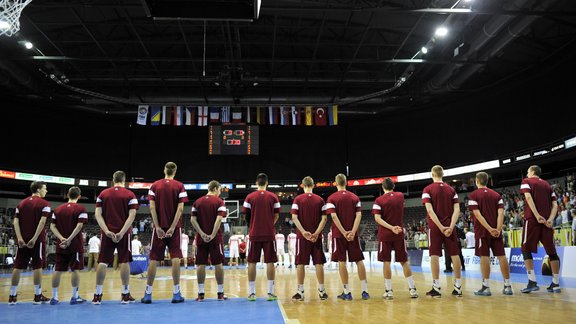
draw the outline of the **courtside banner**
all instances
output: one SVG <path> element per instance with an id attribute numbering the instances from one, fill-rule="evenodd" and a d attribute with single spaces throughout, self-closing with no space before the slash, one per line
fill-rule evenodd
<path id="1" fill-rule="evenodd" d="M 0 177 L 2 178 L 6 178 L 15 179 L 16 175 L 16 173 L 14 172 L 2 170 L 0 170 Z"/>
<path id="2" fill-rule="evenodd" d="M 544 248 L 539 246 L 537 252 L 532 254 L 533 255 L 534 269 L 537 275 L 550 275 L 552 274 L 548 271 L 545 270 L 549 267 L 549 261 Z M 509 260 L 510 268 L 510 273 L 519 273 L 526 274 L 526 270 L 522 253 L 520 248 L 511 248 L 510 256 Z M 556 247 L 559 256 L 562 260 L 562 254 L 563 250 L 559 247 Z"/>

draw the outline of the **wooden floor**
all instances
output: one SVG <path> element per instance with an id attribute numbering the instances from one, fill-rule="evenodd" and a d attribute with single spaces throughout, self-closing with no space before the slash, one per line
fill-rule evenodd
<path id="1" fill-rule="evenodd" d="M 541 291 L 529 294 L 520 294 L 520 290 L 525 284 L 513 283 L 514 296 L 501 295 L 502 283 L 492 281 L 492 297 L 476 297 L 472 292 L 480 287 L 480 279 L 463 278 L 464 298 L 450 297 L 452 277 L 441 275 L 444 296 L 440 299 L 431 299 L 424 296 L 426 291 L 430 289 L 431 277 L 430 273 L 414 272 L 415 281 L 420 295 L 419 299 L 409 299 L 407 286 L 400 269 L 393 269 L 393 287 L 395 295 L 395 300 L 383 300 L 381 296 L 384 290 L 384 285 L 381 267 L 367 268 L 370 300 L 360 300 L 360 284 L 356 273 L 352 272 L 350 278 L 354 301 L 340 301 L 335 296 L 342 291 L 337 268 L 326 269 L 325 285 L 330 298 L 320 302 L 316 293 L 317 285 L 313 269 L 308 270 L 305 285 L 306 300 L 302 302 L 292 302 L 291 297 L 297 288 L 295 270 L 280 267 L 277 271 L 275 291 L 279 298 L 279 304 L 287 323 L 380 323 L 384 321 L 397 320 L 401 323 L 453 323 L 457 322 L 472 323 L 508 322 L 519 321 L 526 323 L 572 323 L 576 317 L 576 288 L 564 288 L 560 294 L 547 293 L 545 288 L 550 282 L 540 282 Z M 225 290 L 227 295 L 232 298 L 236 297 L 245 298 L 247 294 L 247 270 L 240 269 L 225 270 Z M 160 268 L 154 287 L 153 298 L 158 299 L 169 299 L 172 295 L 172 284 L 169 268 Z M 196 270 L 182 268 L 181 288 L 187 301 L 191 303 L 197 292 Z M 104 300 L 120 300 L 120 283 L 119 272 L 109 269 L 104 287 Z M 81 272 L 80 295 L 90 300 L 94 292 L 95 272 Z M 32 276 L 22 276 L 19 288 L 19 302 L 31 301 L 33 296 Z M 130 286 L 132 295 L 138 300 L 142 297 L 146 282 L 141 276 L 131 276 Z M 206 287 L 206 298 L 216 298 L 216 285 L 213 271 L 208 270 L 207 274 Z M 60 291 L 60 300 L 68 300 L 71 296 L 69 275 L 62 275 Z M 0 302 L 7 302 L 10 286 L 10 276 L 2 276 L 0 280 Z M 264 269 L 259 269 L 257 280 L 257 295 L 263 298 L 266 294 L 267 285 Z M 51 296 L 50 274 L 43 276 L 42 288 L 47 297 Z"/>

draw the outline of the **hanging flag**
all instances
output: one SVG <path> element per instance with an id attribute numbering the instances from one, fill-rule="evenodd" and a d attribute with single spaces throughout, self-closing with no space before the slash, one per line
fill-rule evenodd
<path id="1" fill-rule="evenodd" d="M 181 106 L 175 106 L 173 112 L 174 112 L 173 117 L 174 123 L 172 123 L 176 126 L 182 126 L 184 121 L 183 118 L 184 116 L 183 111 L 183 107 Z"/>
<path id="2" fill-rule="evenodd" d="M 151 109 L 151 125 L 153 126 L 157 126 L 160 124 L 161 118 L 161 107 L 159 106 L 152 106 Z"/>
<path id="3" fill-rule="evenodd" d="M 199 106 L 198 109 L 198 126 L 207 126 L 208 120 L 208 107 L 206 106 Z"/>
<path id="4" fill-rule="evenodd" d="M 185 125 L 190 126 L 195 125 L 195 115 L 196 111 L 194 107 L 185 107 Z"/>
<path id="5" fill-rule="evenodd" d="M 268 107 L 269 117 L 269 123 L 270 125 L 274 125 L 278 124 L 279 116 L 278 117 L 279 111 L 279 109 L 275 107 L 270 106 Z"/>
<path id="6" fill-rule="evenodd" d="M 313 113 L 312 108 L 311 106 L 307 106 L 305 109 L 305 124 L 306 126 L 310 126 L 313 125 Z"/>
<path id="7" fill-rule="evenodd" d="M 255 120 L 256 119 L 252 117 L 253 108 L 252 110 L 250 106 L 246 107 L 246 123 L 248 124 L 252 124 Z"/>
<path id="8" fill-rule="evenodd" d="M 174 113 L 174 107 L 168 106 L 166 108 L 166 125 L 173 125 L 174 121 L 173 119 Z"/>
<path id="9" fill-rule="evenodd" d="M 329 115 L 328 122 L 329 120 L 329 125 L 333 126 L 334 125 L 338 125 L 338 107 L 337 105 L 333 105 L 328 111 L 328 117 Z"/>
<path id="10" fill-rule="evenodd" d="M 300 111 L 298 107 L 292 106 L 290 111 L 291 115 L 291 124 L 294 125 L 299 125 L 301 124 Z"/>
<path id="11" fill-rule="evenodd" d="M 209 110 L 209 120 L 210 124 L 215 124 L 219 123 L 220 119 L 220 108 L 218 107 L 210 107 Z"/>
<path id="12" fill-rule="evenodd" d="M 229 106 L 225 106 L 221 108 L 221 121 L 223 124 L 226 123 L 230 123 L 230 108 Z"/>
<path id="13" fill-rule="evenodd" d="M 167 108 L 167 106 L 162 106 L 162 120 L 161 124 L 164 125 L 168 124 L 167 123 L 168 106 Z"/>
<path id="14" fill-rule="evenodd" d="M 258 124 L 265 125 L 266 123 L 266 117 L 265 108 L 261 107 L 257 107 L 256 110 L 257 111 L 256 122 Z"/>
<path id="15" fill-rule="evenodd" d="M 280 125 L 289 125 L 290 115 L 290 113 L 289 108 L 286 108 L 282 106 L 280 108 Z"/>
<path id="16" fill-rule="evenodd" d="M 149 106 L 147 105 L 140 105 L 138 106 L 137 117 L 137 124 L 142 125 L 146 125 L 147 123 L 147 118 Z"/>
<path id="17" fill-rule="evenodd" d="M 318 126 L 326 126 L 327 124 L 326 108 L 320 107 L 318 108 L 316 108 L 314 112 L 314 124 Z"/>
<path id="18" fill-rule="evenodd" d="M 234 107 L 233 109 L 232 107 L 232 123 L 239 124 L 237 123 L 242 123 L 242 108 L 238 107 Z"/>

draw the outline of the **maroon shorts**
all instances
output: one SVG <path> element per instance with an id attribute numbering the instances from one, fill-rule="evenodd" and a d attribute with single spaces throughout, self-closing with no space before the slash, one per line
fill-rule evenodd
<path id="1" fill-rule="evenodd" d="M 155 228 L 152 232 L 151 243 L 150 260 L 159 261 L 164 260 L 165 250 L 167 246 L 170 254 L 170 259 L 177 258 L 181 258 L 183 257 L 181 249 L 181 228 L 176 228 L 172 236 L 168 238 L 160 239 L 156 236 Z M 168 229 L 164 229 L 165 232 Z"/>
<path id="2" fill-rule="evenodd" d="M 343 237 L 341 238 L 333 238 L 332 252 L 331 261 L 338 262 L 344 262 L 348 261 L 352 262 L 356 262 L 364 260 L 364 257 L 361 249 L 360 244 L 358 237 L 355 237 L 352 241 L 348 241 Z"/>
<path id="3" fill-rule="evenodd" d="M 491 249 L 493 256 L 504 256 L 505 254 L 504 244 L 503 237 L 501 236 L 497 238 L 490 236 L 484 237 L 475 239 L 475 255 L 480 257 L 485 256 L 489 258 Z"/>
<path id="4" fill-rule="evenodd" d="M 527 252 L 536 253 L 537 251 L 538 243 L 541 242 L 545 249 L 547 254 L 550 255 L 557 254 L 555 245 L 554 244 L 554 230 L 545 226 L 544 224 L 538 223 L 536 219 L 533 218 L 525 220 L 522 236 L 522 241 L 521 252 Z"/>
<path id="5" fill-rule="evenodd" d="M 113 264 L 114 258 L 114 250 L 117 249 L 118 251 L 118 263 L 127 263 L 132 261 L 131 246 L 131 234 L 127 232 L 121 240 L 117 243 L 115 243 L 108 237 L 103 233 L 101 233 L 101 249 L 98 260 L 98 263 Z"/>
<path id="6" fill-rule="evenodd" d="M 255 242 L 250 239 L 249 244 L 247 262 L 250 263 L 256 263 L 260 261 L 261 251 L 265 252 L 264 253 L 264 263 L 274 263 L 278 261 L 276 253 L 276 244 L 275 240 L 267 241 Z"/>
<path id="7" fill-rule="evenodd" d="M 195 259 L 195 263 L 198 265 L 209 265 L 207 264 L 218 265 L 224 263 L 223 243 L 214 241 L 212 241 L 207 243 L 203 241 L 201 245 L 197 245 Z"/>
<path id="8" fill-rule="evenodd" d="M 17 248 L 16 256 L 14 264 L 14 268 L 23 270 L 27 269 L 30 259 L 33 259 L 31 265 L 33 270 L 40 269 L 44 267 L 46 263 L 46 242 L 37 241 L 33 248 L 21 247 L 23 248 Z"/>
<path id="9" fill-rule="evenodd" d="M 457 235 L 454 229 L 451 236 L 447 237 L 437 228 L 430 228 L 428 236 L 429 250 L 429 256 L 442 256 L 442 248 L 444 243 L 446 246 L 446 250 L 449 256 L 458 256 L 460 253 L 460 248 Z"/>
<path id="10" fill-rule="evenodd" d="M 388 241 L 379 241 L 378 261 L 385 262 L 391 262 L 391 253 L 393 249 L 395 252 L 395 261 L 398 262 L 403 263 L 408 261 L 408 259 L 405 242 L 403 239 L 398 240 Z"/>
<path id="11" fill-rule="evenodd" d="M 316 242 L 312 242 L 304 238 L 297 238 L 296 243 L 296 248 L 295 265 L 308 265 L 311 257 L 314 265 L 322 264 L 326 263 L 326 259 L 323 251 L 322 240 L 317 240 Z"/>
<path id="12" fill-rule="evenodd" d="M 78 270 L 83 270 L 84 256 L 83 252 L 73 252 L 65 251 L 63 252 L 57 252 L 55 260 L 55 271 L 68 271 L 68 269 L 73 270 L 71 271 Z"/>

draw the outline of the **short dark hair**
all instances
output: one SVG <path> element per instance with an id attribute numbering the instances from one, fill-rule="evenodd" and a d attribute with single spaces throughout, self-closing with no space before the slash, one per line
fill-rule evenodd
<path id="1" fill-rule="evenodd" d="M 42 187 L 46 185 L 46 182 L 42 181 L 35 181 L 31 183 L 30 188 L 30 189 L 33 194 L 38 192 Z"/>
<path id="2" fill-rule="evenodd" d="M 489 179 L 489 175 L 485 172 L 478 172 L 476 175 L 476 179 L 480 185 L 485 186 L 487 185 Z"/>
<path id="3" fill-rule="evenodd" d="M 347 183 L 347 179 L 345 175 L 341 173 L 339 174 L 337 174 L 335 178 L 335 182 L 338 183 L 336 184 L 342 187 L 346 186 Z"/>
<path id="4" fill-rule="evenodd" d="M 166 175 L 171 176 L 173 176 L 174 175 L 177 168 L 177 165 L 173 162 L 167 162 L 165 165 L 165 169 Z"/>
<path id="5" fill-rule="evenodd" d="M 71 187 L 70 187 L 68 191 L 68 197 L 71 199 L 77 199 L 81 194 L 81 190 L 79 187 L 75 186 Z"/>
<path id="6" fill-rule="evenodd" d="M 211 193 L 212 192 L 216 190 L 221 187 L 220 183 L 218 181 L 214 180 L 213 180 L 208 183 L 208 189 Z"/>
<path id="7" fill-rule="evenodd" d="M 125 182 L 125 180 L 126 176 L 124 171 L 115 171 L 113 175 L 113 182 L 116 183 L 121 183 Z"/>
<path id="8" fill-rule="evenodd" d="M 314 187 L 314 181 L 312 177 L 308 176 L 307 176 L 303 178 L 302 183 L 304 186 L 305 187 Z"/>
<path id="9" fill-rule="evenodd" d="M 256 181 L 258 186 L 263 187 L 261 186 L 265 186 L 268 181 L 268 176 L 264 173 L 259 173 L 257 176 Z"/>
<path id="10" fill-rule="evenodd" d="M 382 184 L 383 188 L 386 190 L 393 190 L 395 186 L 395 184 L 393 180 L 389 177 L 385 178 Z"/>
<path id="11" fill-rule="evenodd" d="M 528 170 L 534 172 L 535 175 L 537 176 L 541 176 L 542 172 L 542 170 L 540 166 L 536 165 L 531 165 L 533 166 L 530 166 Z"/>

